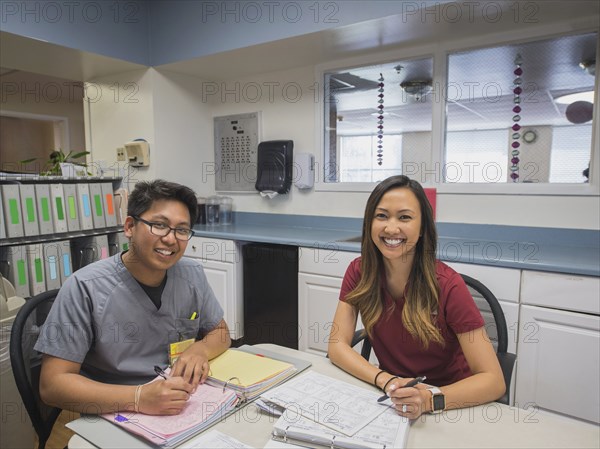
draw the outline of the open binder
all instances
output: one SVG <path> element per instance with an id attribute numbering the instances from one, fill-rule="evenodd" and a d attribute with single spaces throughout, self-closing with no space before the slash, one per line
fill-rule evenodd
<path id="1" fill-rule="evenodd" d="M 400 416 L 391 407 L 385 413 L 381 414 L 365 427 L 351 437 L 346 436 L 341 433 L 310 420 L 289 412 L 284 413 L 274 425 L 272 436 L 273 440 L 301 446 L 315 448 L 348 449 L 392 449 L 399 449 L 405 447 L 410 424 L 408 419 Z"/>
<path id="2" fill-rule="evenodd" d="M 131 412 L 123 412 L 102 414 L 101 417 L 161 447 L 170 447 L 175 446 L 192 436 L 206 429 L 226 416 L 238 404 L 238 396 L 231 390 L 214 387 L 206 384 L 198 385 L 196 392 L 192 394 L 184 409 L 179 415 L 169 416 L 165 415 L 157 416 Z"/>

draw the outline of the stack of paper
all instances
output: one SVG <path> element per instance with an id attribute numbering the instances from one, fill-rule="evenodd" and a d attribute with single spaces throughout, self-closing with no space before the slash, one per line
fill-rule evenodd
<path id="1" fill-rule="evenodd" d="M 234 349 L 230 349 L 219 356 L 210 361 L 210 371 L 207 383 L 221 388 L 225 386 L 235 391 L 242 400 L 252 400 L 270 388 L 280 383 L 296 373 L 296 369 L 293 364 L 263 356 Z"/>
<path id="2" fill-rule="evenodd" d="M 234 408 L 238 401 L 236 393 L 228 389 L 218 388 L 202 383 L 191 397 L 181 413 L 173 416 L 155 416 L 129 412 L 102 414 L 103 418 L 129 431 L 146 439 L 159 446 L 175 446 L 193 435 L 202 431 L 222 419 Z"/>

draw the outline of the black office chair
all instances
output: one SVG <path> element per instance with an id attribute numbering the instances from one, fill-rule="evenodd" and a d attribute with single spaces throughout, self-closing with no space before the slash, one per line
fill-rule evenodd
<path id="1" fill-rule="evenodd" d="M 496 401 L 508 405 L 510 400 L 510 388 L 513 370 L 517 355 L 507 352 L 508 340 L 508 333 L 506 321 L 503 311 L 495 295 L 484 285 L 479 281 L 467 275 L 461 274 L 461 275 L 467 286 L 483 297 L 487 301 L 493 315 L 497 331 L 497 357 L 502 370 L 506 388 L 506 393 Z M 362 357 L 369 361 L 371 349 L 371 344 L 362 329 L 356 331 L 351 342 L 352 347 L 363 341 L 361 352 Z"/>
<path id="2" fill-rule="evenodd" d="M 38 449 L 44 449 L 55 422 L 61 412 L 60 408 L 48 406 L 41 401 L 39 393 L 39 382 L 41 367 L 41 355 L 33 349 L 41 327 L 45 320 L 59 290 L 55 289 L 40 294 L 28 299 L 18 312 L 13 323 L 10 338 L 10 359 L 16 384 L 33 426 L 38 436 Z"/>

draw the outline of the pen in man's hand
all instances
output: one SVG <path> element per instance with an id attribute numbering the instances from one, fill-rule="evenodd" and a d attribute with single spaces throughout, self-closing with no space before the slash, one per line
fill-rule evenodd
<path id="1" fill-rule="evenodd" d="M 161 377 L 166 380 L 168 377 L 167 373 L 161 368 L 160 367 L 155 365 L 154 368 L 155 373 Z"/>
<path id="2" fill-rule="evenodd" d="M 426 376 L 421 376 L 423 377 L 418 377 L 408 382 L 407 384 L 399 388 L 404 388 L 413 387 L 418 384 L 423 382 L 426 378 Z M 389 398 L 389 397 L 386 393 L 377 400 L 377 402 L 382 402 Z"/>

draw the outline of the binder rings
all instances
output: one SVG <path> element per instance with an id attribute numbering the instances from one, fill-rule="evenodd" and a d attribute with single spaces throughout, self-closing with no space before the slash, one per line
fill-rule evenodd
<path id="1" fill-rule="evenodd" d="M 77 199 L 79 212 L 80 226 L 82 230 L 86 230 L 94 228 L 92 213 L 92 209 L 90 195 L 89 185 L 86 183 L 79 183 L 76 185 L 77 193 Z"/>
<path id="2" fill-rule="evenodd" d="M 18 184 L 5 184 L 0 186 L 0 190 L 2 194 L 2 199 L 5 217 L 6 217 L 5 224 L 5 230 L 8 238 L 23 237 L 24 235 L 24 230 L 22 220 L 20 196 Z"/>
<path id="3" fill-rule="evenodd" d="M 45 275 L 43 252 L 43 244 L 31 244 L 26 247 L 28 267 L 29 271 L 30 293 L 32 297 L 47 290 L 46 288 Z"/>
<path id="4" fill-rule="evenodd" d="M 52 213 L 54 224 L 54 229 L 56 233 L 64 233 L 68 232 L 68 227 L 65 209 L 63 185 L 61 184 L 50 184 L 50 191 L 52 203 Z"/>
<path id="5" fill-rule="evenodd" d="M 101 184 L 97 183 L 90 183 L 89 185 L 91 201 L 92 209 L 92 213 L 94 228 L 104 228 L 106 225 L 104 214 L 104 210 Z"/>
<path id="6" fill-rule="evenodd" d="M 62 249 L 62 242 L 49 242 L 43 244 L 43 254 L 46 285 L 46 289 L 49 290 L 58 289 L 62 284 L 60 274 L 61 269 L 60 266 L 60 261 Z"/>
<path id="7" fill-rule="evenodd" d="M 105 217 L 106 227 L 112 227 L 117 226 L 117 212 L 115 208 L 114 199 L 113 189 L 111 183 L 101 183 L 101 187 Z"/>
<path id="8" fill-rule="evenodd" d="M 37 209 L 38 222 L 40 230 L 40 235 L 53 234 L 54 230 L 50 192 L 50 184 L 35 184 L 35 190 Z"/>
<path id="9" fill-rule="evenodd" d="M 67 220 L 67 224 L 69 232 L 77 231 L 81 229 L 79 219 L 77 193 L 77 188 L 75 184 L 64 184 L 63 187 L 65 203 L 65 209 Z"/>
<path id="10" fill-rule="evenodd" d="M 30 296 L 30 291 L 28 267 L 26 250 L 26 246 L 12 246 L 8 247 L 0 247 L 0 269 L 3 276 L 14 286 L 16 295 L 26 298 Z"/>
<path id="11" fill-rule="evenodd" d="M 22 218 L 25 236 L 34 236 L 39 235 L 39 227 L 38 223 L 35 190 L 34 184 L 21 184 L 19 187 L 20 198 L 21 202 Z"/>

